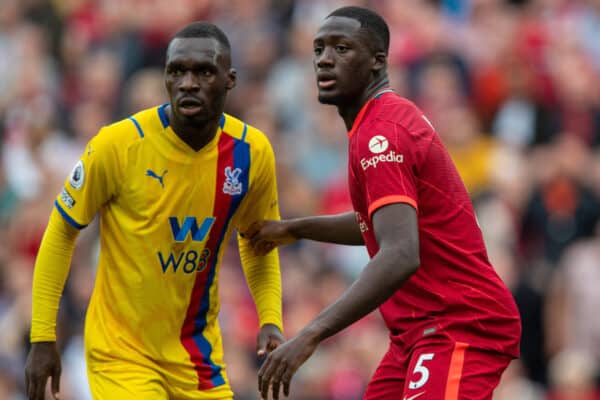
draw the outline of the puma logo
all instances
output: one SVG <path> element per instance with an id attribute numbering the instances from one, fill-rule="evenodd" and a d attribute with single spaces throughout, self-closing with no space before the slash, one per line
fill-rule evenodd
<path id="1" fill-rule="evenodd" d="M 150 169 L 149 168 L 146 172 L 146 176 L 149 176 L 158 180 L 162 188 L 164 188 L 164 184 L 163 180 L 164 176 L 168 171 L 169 170 L 164 170 L 162 174 L 163 175 L 159 175 Z"/>

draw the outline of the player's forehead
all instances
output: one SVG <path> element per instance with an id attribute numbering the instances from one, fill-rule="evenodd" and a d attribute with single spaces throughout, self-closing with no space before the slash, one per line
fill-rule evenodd
<path id="1" fill-rule="evenodd" d="M 173 63 L 203 62 L 211 62 L 216 64 L 220 61 L 225 61 L 229 56 L 228 52 L 226 51 L 217 39 L 208 37 L 200 38 L 174 38 L 169 45 L 167 52 L 167 65 Z"/>
<path id="2" fill-rule="evenodd" d="M 348 17 L 333 16 L 326 18 L 319 28 L 314 37 L 314 42 L 325 41 L 334 38 L 345 38 L 349 40 L 360 40 L 361 36 L 361 24 L 358 20 Z"/>

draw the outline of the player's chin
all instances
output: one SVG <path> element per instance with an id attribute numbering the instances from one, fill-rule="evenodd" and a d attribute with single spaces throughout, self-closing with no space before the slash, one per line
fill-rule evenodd
<path id="1" fill-rule="evenodd" d="M 339 97 L 336 92 L 330 91 L 319 90 L 318 95 L 318 101 L 322 104 L 324 104 L 335 105 L 339 103 Z"/>
<path id="2" fill-rule="evenodd" d="M 180 120 L 183 125 L 190 125 L 192 126 L 205 124 L 209 119 L 205 112 L 198 112 L 196 113 L 181 113 L 180 116 Z"/>

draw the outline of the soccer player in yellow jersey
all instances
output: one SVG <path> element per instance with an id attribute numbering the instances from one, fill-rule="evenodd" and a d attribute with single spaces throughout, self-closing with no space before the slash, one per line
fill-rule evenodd
<path id="1" fill-rule="evenodd" d="M 55 331 L 57 310 L 77 235 L 99 212 L 101 247 L 96 283 L 86 316 L 85 343 L 89 382 L 94 399 L 110 400 L 207 399 L 229 399 L 233 397 L 225 370 L 221 337 L 217 316 L 219 311 L 218 294 L 219 262 L 233 229 L 243 232 L 254 220 L 279 218 L 276 188 L 274 156 L 269 142 L 262 132 L 223 112 L 226 93 L 236 85 L 236 72 L 231 68 L 230 45 L 224 33 L 211 23 L 196 22 L 182 29 L 169 44 L 166 57 L 165 82 L 170 99 L 169 103 L 143 111 L 104 128 L 91 140 L 56 200 L 36 262 L 33 283 L 32 347 L 26 365 L 27 393 L 30 400 L 42 400 L 48 378 L 55 398 L 59 390 L 60 364 Z M 257 309 L 261 326 L 257 341 L 259 355 L 273 349 L 282 342 L 281 289 L 278 255 L 274 253 L 264 256 L 256 256 L 245 238 L 238 236 L 242 266 Z"/>

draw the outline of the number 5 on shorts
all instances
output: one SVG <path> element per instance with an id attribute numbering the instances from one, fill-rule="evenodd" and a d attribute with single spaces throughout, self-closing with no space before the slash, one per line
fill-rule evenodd
<path id="1" fill-rule="evenodd" d="M 420 375 L 420 378 L 416 381 L 411 380 L 409 383 L 409 389 L 418 389 L 425 385 L 429 378 L 430 372 L 429 374 L 429 369 L 425 366 L 423 364 L 424 361 L 431 361 L 434 357 L 434 353 L 425 353 L 420 355 L 412 373 L 413 375 L 418 374 Z"/>

